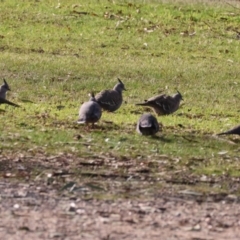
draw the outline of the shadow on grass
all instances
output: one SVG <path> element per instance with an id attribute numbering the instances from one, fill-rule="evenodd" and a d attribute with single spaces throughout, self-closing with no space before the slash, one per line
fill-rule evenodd
<path id="1" fill-rule="evenodd" d="M 152 137 L 152 139 L 166 143 L 171 143 L 175 140 L 173 138 L 169 138 L 165 136 L 161 136 L 153 135 L 155 136 L 150 136 L 151 139 Z"/>

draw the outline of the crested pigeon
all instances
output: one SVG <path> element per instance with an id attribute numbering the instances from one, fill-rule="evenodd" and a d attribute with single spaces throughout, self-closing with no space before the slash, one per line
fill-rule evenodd
<path id="1" fill-rule="evenodd" d="M 153 135 L 159 131 L 159 125 L 156 118 L 151 114 L 150 113 L 146 113 L 142 115 L 138 121 L 136 131 L 141 134 L 144 135 Z"/>
<path id="2" fill-rule="evenodd" d="M 77 123 L 82 124 L 86 123 L 87 125 L 90 123 L 92 123 L 92 127 L 93 127 L 95 122 L 96 122 L 101 118 L 102 112 L 100 105 L 97 103 L 95 97 L 93 93 L 90 94 L 90 99 L 88 102 L 84 102 L 81 106 L 79 112 L 79 118 L 77 122 Z"/>
<path id="3" fill-rule="evenodd" d="M 138 103 L 135 105 L 147 106 L 153 108 L 153 109 L 157 115 L 167 115 L 172 113 L 178 110 L 180 103 L 181 100 L 183 100 L 182 96 L 178 90 L 177 93 L 172 96 L 171 96 L 164 94 L 152 97 L 147 100 L 146 99 L 144 103 Z"/>
<path id="4" fill-rule="evenodd" d="M 96 96 L 96 100 L 101 107 L 103 109 L 107 111 L 112 112 L 116 111 L 121 105 L 123 101 L 122 92 L 124 90 L 126 90 L 124 85 L 122 81 L 118 78 L 118 83 L 110 90 L 104 90 L 97 94 Z"/>
<path id="5" fill-rule="evenodd" d="M 5 79 L 3 79 L 4 83 L 0 86 L 0 104 L 7 104 L 17 107 L 18 107 L 20 106 L 16 104 L 11 102 L 6 99 L 6 95 L 7 91 L 11 91 L 10 88 Z"/>
<path id="6" fill-rule="evenodd" d="M 237 126 L 233 128 L 228 131 L 222 133 L 216 134 L 218 135 L 222 135 L 233 134 L 240 135 L 240 125 L 238 126 Z"/>

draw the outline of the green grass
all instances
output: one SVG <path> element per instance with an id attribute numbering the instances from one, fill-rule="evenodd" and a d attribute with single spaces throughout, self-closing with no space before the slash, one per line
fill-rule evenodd
<path id="1" fill-rule="evenodd" d="M 218 138 L 213 135 L 239 124 L 240 98 L 239 78 L 240 40 L 236 37 L 239 30 L 239 10 L 227 4 L 199 3 L 181 3 L 177 1 L 159 3 L 159 1 L 99 1 L 81 1 L 81 5 L 73 1 L 24 1 L 9 0 L 1 2 L 0 31 L 0 78 L 6 78 L 12 90 L 8 95 L 8 99 L 21 105 L 19 109 L 8 106 L 1 106 L 0 149 L 3 156 L 15 153 L 27 153 L 33 155 L 40 151 L 47 155 L 71 153 L 85 159 L 90 159 L 95 156 L 114 156 L 119 159 L 126 158 L 135 160 L 135 168 L 141 162 L 153 161 L 161 165 L 165 155 L 164 166 L 167 174 L 174 175 L 175 171 L 184 171 L 197 176 L 220 176 L 224 174 L 239 178 L 239 137 L 224 137 Z M 117 77 L 121 78 L 128 90 L 124 93 L 124 105 L 114 114 L 104 112 L 97 129 L 89 130 L 76 124 L 79 106 L 88 99 L 88 93 L 92 91 L 97 92 L 115 85 Z M 163 125 L 163 132 L 155 138 L 138 136 L 135 130 L 136 123 L 141 113 L 148 110 L 133 105 L 161 92 L 169 94 L 175 93 L 177 88 L 185 98 L 182 107 L 171 116 L 157 117 Z M 152 174 L 160 173 L 162 169 L 153 167 Z M 106 165 L 104 171 L 109 170 Z"/>

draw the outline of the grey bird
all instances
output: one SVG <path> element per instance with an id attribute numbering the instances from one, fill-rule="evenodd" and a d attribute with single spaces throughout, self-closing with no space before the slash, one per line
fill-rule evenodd
<path id="1" fill-rule="evenodd" d="M 90 95 L 90 99 L 88 102 L 84 102 L 81 106 L 79 112 L 79 118 L 77 122 L 77 123 L 82 124 L 87 124 L 87 126 L 90 122 L 92 125 L 93 128 L 95 123 L 101 118 L 102 112 L 100 105 L 97 103 L 93 92 Z"/>
<path id="2" fill-rule="evenodd" d="M 156 118 L 151 114 L 149 113 L 144 113 L 140 118 L 137 123 L 136 131 L 140 134 L 145 135 L 152 135 L 156 134 L 159 130 L 159 125 Z"/>
<path id="3" fill-rule="evenodd" d="M 118 78 L 118 82 L 114 87 L 113 89 L 109 90 L 104 90 L 97 94 L 96 96 L 96 100 L 101 107 L 103 109 L 110 112 L 113 112 L 120 108 L 121 105 L 123 101 L 122 92 L 124 90 L 126 91 L 125 87 L 122 81 Z"/>
<path id="4" fill-rule="evenodd" d="M 216 134 L 219 135 L 226 135 L 231 134 L 240 135 L 240 125 L 238 126 L 237 126 L 233 128 L 228 131 L 222 133 Z"/>
<path id="5" fill-rule="evenodd" d="M 4 83 L 0 86 L 0 104 L 7 104 L 17 107 L 18 107 L 20 106 L 16 104 L 11 102 L 6 99 L 6 95 L 7 91 L 11 91 L 11 90 L 5 79 L 3 79 Z"/>
<path id="6" fill-rule="evenodd" d="M 167 115 L 172 113 L 178 110 L 180 105 L 180 101 L 184 99 L 183 98 L 180 92 L 178 90 L 177 93 L 172 96 L 171 96 L 164 94 L 152 97 L 147 100 L 146 99 L 144 103 L 138 103 L 135 105 L 145 106 L 153 108 L 153 109 L 157 115 Z"/>

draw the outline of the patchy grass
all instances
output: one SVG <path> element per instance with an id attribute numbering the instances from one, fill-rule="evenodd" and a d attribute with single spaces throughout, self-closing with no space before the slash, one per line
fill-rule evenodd
<path id="1" fill-rule="evenodd" d="M 68 162 L 68 153 L 71 157 L 67 165 L 55 165 L 55 169 L 74 171 L 67 182 L 92 181 L 98 181 L 105 193 L 116 185 L 106 180 L 121 176 L 122 186 L 129 185 L 126 179 L 145 178 L 150 179 L 139 192 L 144 191 L 154 192 L 151 181 L 157 185 L 157 181 L 173 178 L 181 182 L 187 176 L 199 179 L 218 178 L 222 176 L 239 177 L 239 137 L 216 137 L 215 134 L 239 124 L 239 61 L 240 57 L 239 24 L 239 10 L 228 4 L 186 3 L 173 2 L 165 3 L 157 3 L 153 1 L 142 2 L 108 1 L 81 1 L 80 5 L 73 1 L 29 1 L 19 2 L 11 0 L 2 2 L 0 34 L 0 77 L 7 79 L 12 89 L 8 95 L 8 99 L 21 105 L 18 110 L 9 106 L 1 106 L 0 147 L 3 159 L 11 160 L 18 156 L 25 165 L 29 164 L 30 156 L 35 156 L 39 153 L 49 156 L 63 155 Z M 182 93 L 184 100 L 182 107 L 171 116 L 157 117 L 163 125 L 163 131 L 156 138 L 138 136 L 135 131 L 136 121 L 143 112 L 149 110 L 133 105 L 161 92 L 174 94 L 177 88 Z M 112 88 L 116 82 L 117 77 L 121 78 L 128 90 L 124 93 L 124 105 L 115 113 L 104 113 L 96 129 L 89 130 L 76 124 L 80 104 L 88 99 L 87 93 L 91 91 L 97 92 L 106 88 Z M 102 163 L 89 169 L 81 161 L 94 161 L 95 158 L 105 159 Z M 18 171 L 13 164 L 11 168 L 5 167 L 4 171 Z M 34 167 L 33 176 L 39 175 L 38 165 Z M 128 161 L 121 168 L 115 167 L 123 161 Z M 77 158 L 80 166 L 70 160 Z M 133 173 L 127 167 L 130 163 Z M 137 172 L 142 165 L 144 170 Z M 38 158 L 41 166 L 42 158 Z M 45 168 L 53 167 L 51 164 Z"/>

